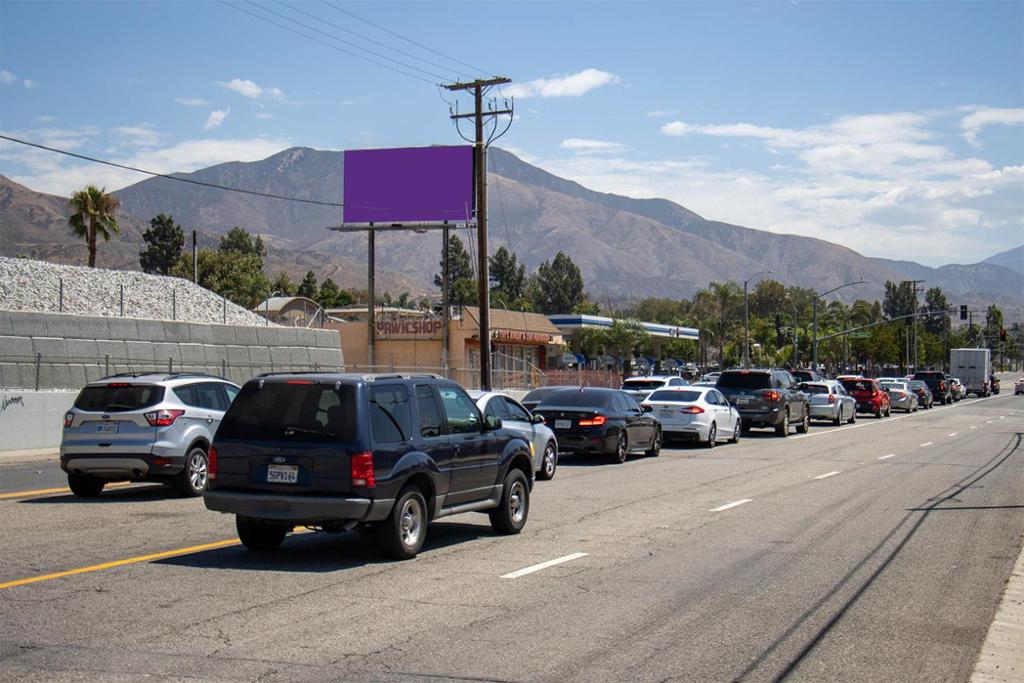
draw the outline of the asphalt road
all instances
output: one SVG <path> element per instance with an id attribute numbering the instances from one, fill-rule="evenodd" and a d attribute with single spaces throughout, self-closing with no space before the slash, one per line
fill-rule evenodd
<path id="1" fill-rule="evenodd" d="M 296 534 L 273 556 L 252 555 L 236 543 L 231 518 L 207 512 L 199 499 L 179 499 L 163 486 L 112 488 L 93 502 L 63 494 L 0 498 L 0 680 L 120 679 L 363 680 L 749 680 L 967 681 L 1024 536 L 1024 398 L 1004 395 L 842 428 L 815 427 L 809 435 L 781 439 L 757 430 L 735 445 L 665 450 L 659 458 L 633 457 L 624 465 L 566 457 L 552 482 L 537 482 L 527 527 L 518 537 L 496 537 L 482 515 L 466 514 L 431 526 L 425 551 L 411 562 L 388 562 L 357 534 Z M 4 491 L 52 484 L 29 467 L 0 467 Z M 87 570 L 5 588 L 10 581 Z M 559 559 L 563 561 L 526 574 L 517 571 Z"/>

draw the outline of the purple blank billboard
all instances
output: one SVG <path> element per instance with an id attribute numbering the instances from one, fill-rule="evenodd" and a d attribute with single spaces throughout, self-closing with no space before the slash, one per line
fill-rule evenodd
<path id="1" fill-rule="evenodd" d="M 474 211 L 473 170 L 473 147 L 468 145 L 369 150 L 344 151 L 344 198 L 343 221 L 347 224 L 413 222 L 465 222 Z"/>

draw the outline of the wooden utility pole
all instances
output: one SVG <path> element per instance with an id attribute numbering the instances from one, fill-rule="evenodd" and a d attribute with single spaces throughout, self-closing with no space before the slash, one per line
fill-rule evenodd
<path id="1" fill-rule="evenodd" d="M 489 276 L 487 218 L 486 203 L 487 196 L 486 185 L 486 143 L 484 137 L 484 118 L 502 115 L 512 115 L 512 109 L 492 110 L 483 111 L 483 96 L 487 88 L 511 82 L 509 78 L 497 77 L 492 79 L 476 80 L 471 82 L 450 84 L 443 86 L 450 91 L 472 91 L 474 98 L 474 112 L 465 114 L 452 113 L 451 118 L 457 121 L 464 118 L 473 118 L 475 125 L 474 152 L 475 198 L 478 242 L 478 288 L 480 335 L 480 388 L 485 391 L 491 389 L 491 376 L 489 308 Z"/>

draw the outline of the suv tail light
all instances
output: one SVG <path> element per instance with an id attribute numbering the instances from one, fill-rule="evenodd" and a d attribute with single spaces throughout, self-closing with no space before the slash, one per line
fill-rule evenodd
<path id="1" fill-rule="evenodd" d="M 831 404 L 835 403 L 836 399 L 835 395 L 833 394 L 829 394 L 827 403 Z"/>
<path id="2" fill-rule="evenodd" d="M 70 412 L 67 412 L 64 417 L 63 424 L 65 428 L 71 427 L 74 419 L 74 413 Z"/>
<path id="3" fill-rule="evenodd" d="M 606 417 L 602 415 L 598 415 L 593 418 L 589 419 L 583 419 L 579 420 L 578 425 L 581 427 L 600 426 L 606 424 Z"/>
<path id="4" fill-rule="evenodd" d="M 207 457 L 207 467 L 208 479 L 213 480 L 217 479 L 218 465 L 218 455 L 216 447 L 211 445 Z"/>
<path id="5" fill-rule="evenodd" d="M 762 393 L 763 400 L 768 401 L 778 401 L 781 399 L 781 395 L 778 391 L 774 390 L 767 390 Z"/>
<path id="6" fill-rule="evenodd" d="M 689 406 L 682 408 L 681 412 L 684 414 L 700 414 L 705 412 L 703 408 L 693 405 L 694 406 Z"/>
<path id="7" fill-rule="evenodd" d="M 371 488 L 375 488 L 375 476 L 372 452 L 360 452 L 352 455 L 351 460 L 351 474 L 352 486 L 356 487 Z"/>
<path id="8" fill-rule="evenodd" d="M 152 411 L 144 414 L 144 416 L 152 427 L 164 427 L 173 425 L 176 419 L 184 414 L 184 410 L 179 409 Z"/>
<path id="9" fill-rule="evenodd" d="M 939 387 L 940 391 L 945 391 L 946 389 L 946 384 L 944 381 L 940 381 L 939 383 Z"/>

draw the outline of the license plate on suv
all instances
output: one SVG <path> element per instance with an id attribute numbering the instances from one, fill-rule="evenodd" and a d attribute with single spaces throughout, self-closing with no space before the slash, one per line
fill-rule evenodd
<path id="1" fill-rule="evenodd" d="M 292 484 L 297 483 L 298 473 L 298 465 L 272 465 L 268 465 L 267 478 L 267 483 L 281 483 Z"/>
<path id="2" fill-rule="evenodd" d="M 96 433 L 117 433 L 119 425 L 117 422 L 109 422 L 105 423 L 101 423 L 96 426 Z"/>

